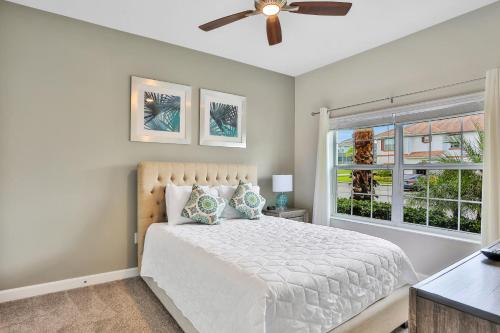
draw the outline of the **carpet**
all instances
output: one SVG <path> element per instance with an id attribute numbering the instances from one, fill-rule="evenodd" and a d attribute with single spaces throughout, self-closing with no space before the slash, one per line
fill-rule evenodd
<path id="1" fill-rule="evenodd" d="M 104 284 L 92 286 L 0 304 L 0 332 L 73 332 L 77 333 L 98 332 L 152 332 L 183 333 L 180 328 L 142 279 L 138 278 L 133 278 Z"/>

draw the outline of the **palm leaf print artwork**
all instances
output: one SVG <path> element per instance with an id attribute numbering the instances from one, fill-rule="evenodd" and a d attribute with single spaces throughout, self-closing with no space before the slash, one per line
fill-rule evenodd
<path id="1" fill-rule="evenodd" d="M 150 130 L 172 132 L 180 132 L 180 109 L 181 97 L 179 96 L 169 95 L 144 91 L 144 128 Z"/>
<path id="2" fill-rule="evenodd" d="M 233 137 L 238 137 L 238 107 L 233 105 L 226 104 L 214 102 L 210 102 L 210 135 L 216 136 Z"/>

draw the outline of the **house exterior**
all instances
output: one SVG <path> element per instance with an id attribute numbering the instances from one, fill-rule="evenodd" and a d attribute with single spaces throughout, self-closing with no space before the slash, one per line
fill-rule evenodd
<path id="1" fill-rule="evenodd" d="M 457 118 L 453 118 L 434 121 L 410 124 L 404 126 L 404 140 L 403 144 L 405 164 L 413 164 L 428 163 L 439 159 L 445 157 L 467 158 L 466 153 L 462 147 L 461 140 L 463 134 L 463 142 L 469 142 L 475 145 L 479 143 L 479 137 L 478 132 L 484 130 L 484 114 L 477 114 Z M 377 165 L 394 163 L 394 152 L 395 146 L 394 129 L 386 131 L 374 135 L 374 160 Z M 337 154 L 338 164 L 352 164 L 352 159 L 354 147 L 352 138 L 340 142 L 337 146 Z"/>

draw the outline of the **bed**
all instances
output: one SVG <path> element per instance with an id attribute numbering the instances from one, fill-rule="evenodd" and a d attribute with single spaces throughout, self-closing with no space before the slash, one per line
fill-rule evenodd
<path id="1" fill-rule="evenodd" d="M 168 183 L 179 185 L 237 185 L 241 179 L 257 185 L 257 167 L 249 165 L 153 162 L 141 162 L 138 167 L 138 259 L 143 279 L 186 333 L 225 332 L 331 332 L 389 332 L 408 320 L 408 285 L 416 281 L 416 275 L 406 256 L 396 245 L 381 239 L 341 229 L 311 225 L 268 216 L 258 221 L 240 220 L 227 220 L 216 226 L 193 224 L 169 226 L 165 222 L 165 188 Z"/>

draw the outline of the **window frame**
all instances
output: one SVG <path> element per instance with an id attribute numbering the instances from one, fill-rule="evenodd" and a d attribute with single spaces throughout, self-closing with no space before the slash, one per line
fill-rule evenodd
<path id="1" fill-rule="evenodd" d="M 480 239 L 480 234 L 473 233 L 459 230 L 461 221 L 461 205 L 469 200 L 461 200 L 462 186 L 461 178 L 459 178 L 458 193 L 458 197 L 455 201 L 458 205 L 458 213 L 457 230 L 445 229 L 434 227 L 429 225 L 429 215 L 427 212 L 426 225 L 421 225 L 404 222 L 403 211 L 405 197 L 404 186 L 404 170 L 483 170 L 485 164 L 481 163 L 472 163 L 462 160 L 461 163 L 432 163 L 432 158 L 426 164 L 404 164 L 404 133 L 403 129 L 405 125 L 417 122 L 430 121 L 435 121 L 457 117 L 463 117 L 476 114 L 484 114 L 484 110 L 477 110 L 479 111 L 459 113 L 437 117 L 431 113 L 426 117 L 421 116 L 416 120 L 393 121 L 391 124 L 386 121 L 378 123 L 371 123 L 370 126 L 360 126 L 357 124 L 332 129 L 331 142 L 332 150 L 330 167 L 331 171 L 331 204 L 332 218 L 347 221 L 378 224 L 388 226 L 419 231 L 432 234 L 443 235 L 456 238 L 472 240 L 476 241 Z M 363 217 L 337 213 L 337 170 L 391 170 L 393 175 L 392 188 L 392 202 L 391 221 Z M 371 127 L 386 126 L 387 125 L 394 125 L 394 138 L 395 142 L 394 159 L 394 164 L 388 165 L 359 165 L 355 164 L 343 165 L 338 165 L 337 156 L 337 131 L 344 129 L 353 129 L 367 127 Z M 428 213 L 429 207 L 429 194 L 427 191 L 427 197 L 426 210 Z M 472 98 L 482 97 L 482 94 L 473 94 Z M 392 119 L 396 119 L 393 113 Z M 429 143 L 431 150 L 433 146 Z M 458 176 L 461 177 L 461 171 Z"/>
<path id="2" fill-rule="evenodd" d="M 428 135 L 421 136 L 421 142 L 425 144 L 430 144 L 432 143 L 431 138 L 431 134 L 426 134 Z"/>
<path id="3" fill-rule="evenodd" d="M 395 137 L 391 137 L 389 138 L 383 138 L 381 141 L 381 150 L 385 152 L 395 152 Z M 390 144 L 387 144 L 388 139 L 394 141 Z M 389 147 L 390 147 L 390 149 L 386 148 Z"/>

